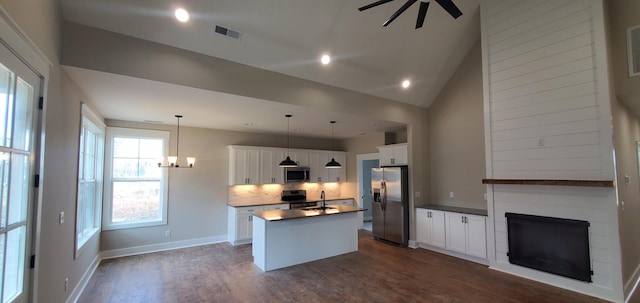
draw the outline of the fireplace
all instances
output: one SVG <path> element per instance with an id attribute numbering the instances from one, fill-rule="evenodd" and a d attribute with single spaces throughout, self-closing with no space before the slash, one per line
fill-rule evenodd
<path id="1" fill-rule="evenodd" d="M 504 213 L 507 219 L 508 247 L 508 257 L 510 263 L 562 276 L 586 282 L 592 282 L 591 278 L 592 274 L 589 247 L 589 222 L 585 221 L 511 213 Z"/>

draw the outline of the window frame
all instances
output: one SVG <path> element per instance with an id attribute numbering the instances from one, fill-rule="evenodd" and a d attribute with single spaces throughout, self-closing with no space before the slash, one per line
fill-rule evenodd
<path id="1" fill-rule="evenodd" d="M 114 127 L 107 127 L 106 133 L 105 150 L 105 172 L 103 212 L 102 230 L 104 231 L 164 225 L 168 223 L 168 173 L 166 169 L 161 169 L 159 179 L 161 188 L 160 191 L 160 207 L 161 219 L 153 221 L 145 221 L 121 223 L 112 223 L 112 187 L 114 180 L 113 175 L 113 157 L 114 153 L 113 146 L 113 142 L 114 138 L 159 139 L 163 140 L 162 147 L 163 145 L 162 156 L 166 156 L 168 149 L 170 137 L 170 132 L 166 131 L 128 128 Z M 140 181 L 148 181 L 148 178 L 140 178 Z"/>
<path id="2" fill-rule="evenodd" d="M 75 238 L 75 257 L 79 256 L 82 252 L 85 244 L 101 231 L 101 227 L 103 187 L 104 155 L 105 132 L 106 126 L 100 117 L 93 112 L 85 103 L 82 103 L 81 113 L 81 121 L 79 137 L 78 156 L 78 180 L 76 196 Z M 81 199 L 81 184 L 86 181 L 84 177 L 84 168 L 86 164 L 85 159 L 81 158 L 86 154 L 82 151 L 86 149 L 86 130 L 94 132 L 96 136 L 94 143 L 95 152 L 94 167 L 94 180 L 95 184 L 94 195 L 94 201 L 93 228 L 88 230 L 80 227 L 80 222 L 85 218 L 85 212 L 80 210 L 84 208 Z"/>

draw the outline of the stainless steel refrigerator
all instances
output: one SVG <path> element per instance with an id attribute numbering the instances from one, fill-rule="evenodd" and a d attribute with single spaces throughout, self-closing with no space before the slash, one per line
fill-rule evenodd
<path id="1" fill-rule="evenodd" d="M 374 238 L 381 239 L 389 241 L 406 246 L 408 244 L 409 230 L 408 175 L 407 170 L 407 166 L 394 167 L 372 168 L 372 184 L 371 186 L 373 194 L 372 209 L 372 230 Z"/>

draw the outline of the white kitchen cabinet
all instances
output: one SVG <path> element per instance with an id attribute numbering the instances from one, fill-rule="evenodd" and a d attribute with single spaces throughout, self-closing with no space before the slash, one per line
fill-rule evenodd
<path id="1" fill-rule="evenodd" d="M 260 149 L 247 147 L 229 146 L 230 154 L 230 158 L 229 162 L 230 166 L 229 183 L 230 185 L 253 184 L 258 184 L 260 180 Z"/>
<path id="2" fill-rule="evenodd" d="M 316 151 L 318 152 L 309 152 L 310 182 L 341 182 L 346 180 L 346 152 Z M 326 164 L 333 158 L 342 165 L 342 168 L 334 168 L 330 169 L 325 167 Z"/>
<path id="3" fill-rule="evenodd" d="M 436 210 L 417 208 L 416 211 L 416 242 L 422 243 L 438 247 L 445 248 L 445 212 Z"/>
<path id="4" fill-rule="evenodd" d="M 228 241 L 233 245 L 237 245 L 251 243 L 253 226 L 252 225 L 252 212 L 260 211 L 264 210 L 262 206 L 241 207 L 234 207 L 228 206 Z"/>
<path id="5" fill-rule="evenodd" d="M 325 152 L 309 152 L 309 166 L 310 182 L 328 182 L 329 178 L 329 169 L 325 168 L 326 163 L 330 161 L 330 155 Z"/>
<path id="6" fill-rule="evenodd" d="M 292 149 L 289 153 L 290 159 L 296 162 L 298 166 L 303 167 L 309 167 L 309 151 L 293 150 Z"/>
<path id="7" fill-rule="evenodd" d="M 333 158 L 343 167 L 339 168 L 328 169 L 324 169 L 328 171 L 328 182 L 342 182 L 346 181 L 346 153 L 342 152 L 336 152 L 330 154 L 329 161 Z"/>
<path id="8" fill-rule="evenodd" d="M 260 179 L 259 183 L 264 184 L 273 184 L 284 183 L 284 168 L 279 167 L 279 163 L 285 158 L 285 153 L 283 150 L 271 149 L 264 149 L 260 151 Z"/>
<path id="9" fill-rule="evenodd" d="M 486 218 L 483 216 L 472 215 L 459 213 L 445 212 L 446 236 L 446 249 L 485 259 L 487 258 L 486 245 Z"/>
<path id="10" fill-rule="evenodd" d="M 256 206 L 236 207 L 228 206 L 228 242 L 235 246 L 236 245 L 247 244 L 252 242 L 253 234 L 252 235 L 253 227 L 253 212 L 284 209 L 289 209 L 289 203 L 284 203 L 282 204 L 272 204 L 261 206 Z"/>
<path id="11" fill-rule="evenodd" d="M 399 144 L 393 144 L 381 146 L 377 147 L 379 151 L 379 166 L 402 165 L 408 165 L 408 143 L 401 143 Z"/>

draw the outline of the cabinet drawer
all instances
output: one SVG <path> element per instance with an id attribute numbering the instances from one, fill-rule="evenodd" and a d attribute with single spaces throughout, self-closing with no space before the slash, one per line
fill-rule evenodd
<path id="1" fill-rule="evenodd" d="M 253 212 L 263 211 L 265 207 L 261 206 L 253 206 L 251 207 L 237 207 L 236 210 L 236 215 L 239 215 L 250 214 Z"/>
<path id="2" fill-rule="evenodd" d="M 265 205 L 263 208 L 264 211 L 273 210 L 280 210 L 289 209 L 289 204 L 275 204 L 271 205 Z"/>

